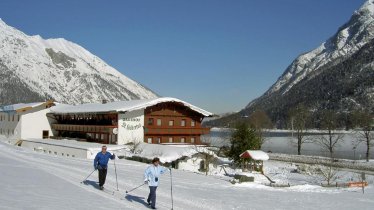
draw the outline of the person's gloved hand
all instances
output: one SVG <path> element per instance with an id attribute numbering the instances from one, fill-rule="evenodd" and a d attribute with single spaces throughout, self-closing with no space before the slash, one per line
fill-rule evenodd
<path id="1" fill-rule="evenodd" d="M 97 170 L 98 169 L 98 165 L 94 165 L 94 169 Z"/>
<path id="2" fill-rule="evenodd" d="M 115 153 L 114 155 L 113 153 L 112 158 L 115 159 L 116 157 Z"/>
<path id="3" fill-rule="evenodd" d="M 98 164 L 97 169 L 101 170 L 102 168 L 103 167 L 99 165 Z"/>
<path id="4" fill-rule="evenodd" d="M 146 180 L 145 179 L 144 184 L 148 184 L 148 180 Z"/>

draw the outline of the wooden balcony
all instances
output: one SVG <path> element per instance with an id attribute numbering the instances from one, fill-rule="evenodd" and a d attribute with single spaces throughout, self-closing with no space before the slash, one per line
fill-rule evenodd
<path id="1" fill-rule="evenodd" d="M 113 129 L 117 128 L 119 126 L 109 125 L 81 125 L 63 124 L 52 124 L 52 129 L 59 131 L 73 131 L 77 132 L 96 133 L 113 133 Z"/>
<path id="2" fill-rule="evenodd" d="M 171 127 L 163 128 L 157 128 L 153 127 L 151 128 L 147 127 L 149 128 L 145 128 L 144 133 L 145 131 L 145 135 L 200 135 L 209 134 L 210 130 L 210 128 L 169 128 Z"/>

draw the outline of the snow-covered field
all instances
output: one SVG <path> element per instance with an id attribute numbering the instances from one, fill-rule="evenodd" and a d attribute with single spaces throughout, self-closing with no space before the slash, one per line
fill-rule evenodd
<path id="1" fill-rule="evenodd" d="M 116 160 L 117 171 L 120 191 L 113 195 L 97 190 L 94 186 L 97 179 L 96 172 L 89 178 L 88 185 L 80 183 L 93 169 L 91 160 L 63 157 L 58 157 L 51 155 L 39 153 L 23 148 L 13 146 L 0 142 L 0 163 L 1 167 L 0 182 L 2 189 L 0 195 L 0 209 L 147 209 L 144 199 L 148 192 L 147 187 L 142 187 L 126 195 L 125 191 L 142 184 L 143 178 L 143 172 L 147 165 L 142 163 L 125 160 Z M 301 185 L 304 180 L 303 176 L 298 175 L 301 180 L 293 182 L 301 184 L 288 188 L 271 188 L 258 183 L 239 184 L 233 185 L 227 181 L 230 179 L 220 176 L 206 176 L 185 171 L 173 170 L 174 209 L 300 209 L 372 209 L 374 205 L 374 190 L 371 183 L 363 195 L 360 188 L 344 188 L 340 189 L 332 188 L 323 188 L 316 185 Z M 161 183 L 157 192 L 158 196 L 157 205 L 159 209 L 171 209 L 170 190 L 170 175 L 166 174 L 161 179 Z M 106 187 L 110 190 L 116 190 L 116 185 L 113 161 L 108 171 Z M 277 163 L 269 163 L 277 165 L 270 168 L 283 167 L 283 170 L 269 171 L 267 172 L 276 179 L 283 179 L 288 169 Z"/>

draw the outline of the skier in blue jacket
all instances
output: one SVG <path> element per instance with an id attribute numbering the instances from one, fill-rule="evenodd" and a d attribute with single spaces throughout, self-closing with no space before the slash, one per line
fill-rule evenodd
<path id="1" fill-rule="evenodd" d="M 97 169 L 98 169 L 99 181 L 100 190 L 103 190 L 104 188 L 103 186 L 105 183 L 107 172 L 108 163 L 109 159 L 113 160 L 115 158 L 115 154 L 112 155 L 111 153 L 107 152 L 107 148 L 104 144 L 104 146 L 102 146 L 102 151 L 98 153 L 97 154 L 94 160 L 94 168 Z"/>
<path id="2" fill-rule="evenodd" d="M 146 168 L 144 175 L 144 179 L 145 183 L 149 185 L 150 192 L 148 196 L 147 202 L 149 206 L 151 206 L 152 209 L 156 209 L 155 204 L 156 206 L 156 190 L 158 186 L 159 180 L 160 175 L 166 172 L 167 171 L 169 171 L 170 170 L 164 167 L 160 166 L 159 165 L 160 161 L 159 158 L 155 157 L 152 161 L 152 164 Z"/>

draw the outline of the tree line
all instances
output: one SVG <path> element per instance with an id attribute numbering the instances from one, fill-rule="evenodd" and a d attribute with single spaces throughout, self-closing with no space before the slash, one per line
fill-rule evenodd
<path id="1" fill-rule="evenodd" d="M 343 140 L 344 134 L 340 131 L 346 129 L 341 127 L 341 114 L 333 110 L 321 110 L 317 119 L 313 115 L 313 110 L 309 110 L 306 106 L 300 104 L 289 110 L 287 117 L 287 127 L 294 132 L 295 145 L 297 148 L 298 155 L 302 155 L 303 147 L 306 143 L 313 143 L 319 145 L 324 150 L 328 151 L 331 159 L 333 159 L 336 148 Z M 233 131 L 230 138 L 230 147 L 225 149 L 226 155 L 236 163 L 240 165 L 241 161 L 239 155 L 246 150 L 255 150 L 260 149 L 265 140 L 264 135 L 264 129 L 268 129 L 273 128 L 273 124 L 265 112 L 261 110 L 257 110 L 248 116 L 242 116 L 240 120 L 233 126 Z M 370 110 L 363 109 L 347 114 L 351 120 L 351 127 L 357 134 L 357 139 L 354 139 L 354 148 L 363 143 L 366 148 L 366 160 L 369 161 L 370 157 L 370 151 L 374 143 L 374 116 Z M 320 134 L 317 138 L 311 138 L 307 135 L 309 130 L 313 128 L 317 122 L 319 126 Z"/>

